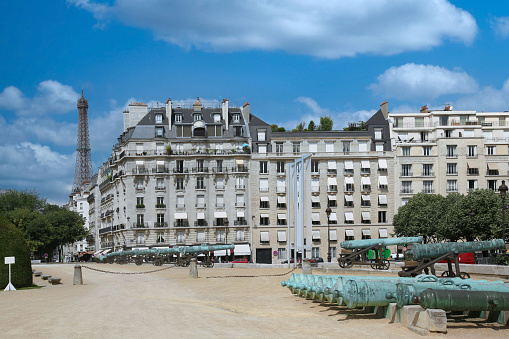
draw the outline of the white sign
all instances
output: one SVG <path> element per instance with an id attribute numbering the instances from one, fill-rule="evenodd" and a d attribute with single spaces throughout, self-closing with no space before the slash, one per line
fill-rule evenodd
<path id="1" fill-rule="evenodd" d="M 5 257 L 5 264 L 14 264 L 15 262 L 15 257 Z"/>

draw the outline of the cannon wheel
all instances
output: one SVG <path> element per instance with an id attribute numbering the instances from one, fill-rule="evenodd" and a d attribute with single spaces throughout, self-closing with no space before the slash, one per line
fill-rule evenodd
<path id="1" fill-rule="evenodd" d="M 379 263 L 378 268 L 378 269 L 383 270 L 389 270 L 390 266 L 390 261 L 386 260 L 383 260 Z"/>
<path id="2" fill-rule="evenodd" d="M 470 275 L 466 272 L 462 272 L 459 274 L 460 278 L 465 279 L 470 279 Z"/>
<path id="3" fill-rule="evenodd" d="M 454 272 L 449 271 L 445 271 L 440 275 L 443 277 L 455 277 L 455 276 Z"/>
<path id="4" fill-rule="evenodd" d="M 123 265 L 127 262 L 126 261 L 125 258 L 121 257 L 118 257 L 117 262 L 118 264 Z"/>
<path id="5" fill-rule="evenodd" d="M 153 262 L 153 265 L 158 266 L 162 266 L 163 262 L 162 263 L 162 259 L 158 258 L 155 258 Z"/>
<path id="6" fill-rule="evenodd" d="M 342 268 L 349 268 L 353 266 L 353 262 L 354 263 L 352 259 L 339 259 L 339 266 Z"/>
<path id="7" fill-rule="evenodd" d="M 143 259 L 138 257 L 136 258 L 135 259 L 135 264 L 138 266 L 142 265 L 143 261 Z"/>

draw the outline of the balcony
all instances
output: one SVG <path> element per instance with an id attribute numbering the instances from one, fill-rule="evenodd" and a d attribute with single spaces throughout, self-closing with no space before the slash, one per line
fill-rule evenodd
<path id="1" fill-rule="evenodd" d="M 205 190 L 206 188 L 206 186 L 204 185 L 197 185 L 196 184 L 195 189 L 200 190 Z"/>
<path id="2" fill-rule="evenodd" d="M 431 188 L 432 189 L 427 188 L 423 188 L 422 192 L 427 194 L 431 194 L 435 193 L 435 190 Z"/>
<path id="3" fill-rule="evenodd" d="M 329 185 L 328 188 L 328 192 L 336 192 L 338 191 L 337 186 L 338 185 Z"/>
<path id="4" fill-rule="evenodd" d="M 138 209 L 144 209 L 145 207 L 145 205 L 143 204 L 137 204 L 136 207 Z"/>
<path id="5" fill-rule="evenodd" d="M 286 193 L 286 187 L 277 187 L 276 192 L 279 193 Z"/>
<path id="6" fill-rule="evenodd" d="M 154 222 L 154 228 L 168 228 L 168 223 L 166 222 Z"/>
<path id="7" fill-rule="evenodd" d="M 213 173 L 220 174 L 226 174 L 228 171 L 226 167 L 213 167 L 212 170 Z"/>
<path id="8" fill-rule="evenodd" d="M 195 206 L 197 208 L 206 208 L 206 203 L 196 203 Z"/>
<path id="9" fill-rule="evenodd" d="M 337 169 L 328 169 L 327 172 L 328 175 L 337 175 Z"/>
<path id="10" fill-rule="evenodd" d="M 245 202 L 236 202 L 235 205 L 235 207 L 245 207 Z"/>
<path id="11" fill-rule="evenodd" d="M 244 190 L 245 189 L 245 185 L 235 185 L 235 189 L 240 190 Z"/>
<path id="12" fill-rule="evenodd" d="M 413 189 L 411 188 L 401 188 L 401 193 L 407 194 L 412 193 L 413 193 Z"/>
<path id="13" fill-rule="evenodd" d="M 192 173 L 209 173 L 209 171 L 208 167 L 193 167 L 192 169 Z"/>
<path id="14" fill-rule="evenodd" d="M 179 219 L 179 220 L 174 221 L 174 227 L 189 227 L 189 223 L 188 220 Z"/>
<path id="15" fill-rule="evenodd" d="M 132 227 L 134 229 L 140 229 L 149 228 L 149 226 L 148 222 L 139 223 L 137 222 L 133 222 Z"/>
<path id="16" fill-rule="evenodd" d="M 168 168 L 164 168 L 158 167 L 156 168 L 152 168 L 152 173 L 159 173 L 163 174 L 164 173 L 168 174 L 169 173 L 169 169 Z"/>
<path id="17" fill-rule="evenodd" d="M 107 227 L 104 228 L 100 229 L 99 230 L 99 235 L 105 234 L 106 233 L 110 233 L 112 231 L 111 226 Z"/>
<path id="18" fill-rule="evenodd" d="M 477 168 L 467 168 L 467 175 L 479 175 L 479 169 Z"/>
<path id="19" fill-rule="evenodd" d="M 241 220 L 234 220 L 234 226 L 247 226 L 247 220 L 243 219 Z"/>
<path id="20" fill-rule="evenodd" d="M 176 210 L 177 209 L 181 210 L 179 209 L 185 209 L 185 204 L 178 204 L 177 202 L 176 206 Z"/>
<path id="21" fill-rule="evenodd" d="M 163 209 L 167 207 L 166 206 L 165 204 L 157 204 L 156 203 L 155 208 L 159 209 Z"/>
<path id="22" fill-rule="evenodd" d="M 246 166 L 236 166 L 231 169 L 232 172 L 239 173 L 247 173 L 248 171 L 248 167 Z"/>
<path id="23" fill-rule="evenodd" d="M 194 226 L 202 227 L 204 226 L 208 226 L 208 222 L 205 220 L 199 220 L 194 222 Z"/>
<path id="24" fill-rule="evenodd" d="M 217 208 L 224 209 L 225 205 L 224 203 L 216 203 L 215 206 Z"/>
<path id="25" fill-rule="evenodd" d="M 173 173 L 176 174 L 184 174 L 188 173 L 188 168 L 182 167 L 183 168 L 179 167 L 175 167 L 177 168 L 173 168 Z"/>
<path id="26" fill-rule="evenodd" d="M 132 173 L 136 175 L 145 175 L 149 173 L 148 169 L 147 169 L 143 167 L 137 167 L 139 168 L 134 168 L 132 169 Z"/>
<path id="27" fill-rule="evenodd" d="M 312 186 L 311 188 L 311 192 L 314 193 L 319 193 L 320 191 L 320 187 L 316 186 Z"/>
<path id="28" fill-rule="evenodd" d="M 166 191 L 166 187 L 164 186 L 156 186 L 155 189 L 156 193 L 158 191 Z"/>

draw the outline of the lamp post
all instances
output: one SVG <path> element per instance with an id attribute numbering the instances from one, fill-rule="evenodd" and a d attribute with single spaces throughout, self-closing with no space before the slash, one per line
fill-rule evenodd
<path id="1" fill-rule="evenodd" d="M 506 208 L 505 203 L 505 199 L 508 188 L 505 184 L 505 180 L 502 180 L 502 184 L 499 187 L 500 196 L 502 197 L 502 223 L 503 229 L 502 238 L 505 244 L 506 239 L 505 236 L 505 230 L 506 226 L 505 225 L 505 210 Z"/>
<path id="2" fill-rule="evenodd" d="M 331 206 L 328 206 L 325 211 L 327 216 L 327 224 L 328 238 L 327 236 L 328 242 L 328 247 L 327 258 L 328 262 L 331 262 L 331 258 L 330 235 L 330 215 L 332 211 L 330 207 Z"/>

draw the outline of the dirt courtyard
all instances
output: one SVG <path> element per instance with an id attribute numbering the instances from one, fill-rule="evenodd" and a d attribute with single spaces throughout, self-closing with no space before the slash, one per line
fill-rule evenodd
<path id="1" fill-rule="evenodd" d="M 74 264 L 44 264 L 32 266 L 43 273 L 62 278 L 62 284 L 53 286 L 39 277 L 34 277 L 34 282 L 44 288 L 0 293 L 0 338 L 123 338 L 214 337 L 218 338 L 233 337 L 296 338 L 313 337 L 326 338 L 330 337 L 405 338 L 418 336 L 398 323 L 389 324 L 387 319 L 381 319 L 369 314 L 364 314 L 358 310 L 348 310 L 341 307 L 324 305 L 292 295 L 288 289 L 281 287 L 280 282 L 289 278 L 290 274 L 279 276 L 213 278 L 206 277 L 269 275 L 286 273 L 290 269 L 234 268 L 199 268 L 199 279 L 190 279 L 188 268 L 171 268 L 153 273 L 130 275 L 103 273 L 83 268 L 83 285 L 73 285 Z M 509 338 L 509 327 L 489 323 L 449 323 L 447 337 L 478 338 Z M 153 271 L 161 268 L 148 265 L 143 266 L 87 263 L 86 266 L 110 271 L 127 273 Z M 442 333 L 430 336 L 444 336 Z M 297 268 L 296 273 L 303 272 Z"/>

